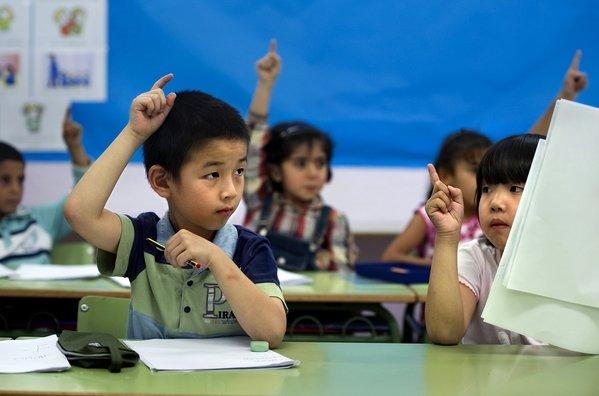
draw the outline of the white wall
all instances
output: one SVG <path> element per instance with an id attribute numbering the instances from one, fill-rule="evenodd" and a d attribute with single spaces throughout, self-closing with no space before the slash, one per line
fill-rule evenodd
<path id="1" fill-rule="evenodd" d="M 389 233 L 399 232 L 411 217 L 414 210 L 423 200 L 428 184 L 428 176 L 425 169 L 399 168 L 383 168 L 335 167 L 333 171 L 333 181 L 324 188 L 323 195 L 326 202 L 346 213 L 349 217 L 350 224 L 354 232 Z M 162 214 L 166 209 L 166 202 L 160 198 L 150 189 L 145 177 L 145 173 L 142 164 L 131 164 L 126 169 L 118 183 L 107 205 L 113 211 L 134 215 L 146 211 L 152 211 Z M 69 164 L 61 162 L 31 162 L 27 164 L 26 175 L 24 205 L 42 204 L 60 199 L 71 187 L 71 173 Z M 232 217 L 233 222 L 241 222 L 246 208 L 241 205 Z"/>

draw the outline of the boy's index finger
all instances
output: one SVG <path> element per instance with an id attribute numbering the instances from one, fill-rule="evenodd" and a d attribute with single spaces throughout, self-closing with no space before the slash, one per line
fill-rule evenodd
<path id="1" fill-rule="evenodd" d="M 438 181 L 440 181 L 440 179 L 436 170 L 433 164 L 428 164 L 427 167 L 428 170 L 431 183 L 433 186 Z"/>
<path id="2" fill-rule="evenodd" d="M 269 43 L 269 53 L 276 53 L 277 49 L 277 40 L 274 38 L 272 38 Z"/>
<path id="3" fill-rule="evenodd" d="M 172 75 L 174 74 L 170 73 L 166 75 L 165 75 L 155 82 L 151 89 L 162 89 L 166 84 L 172 80 L 174 76 Z"/>
<path id="4" fill-rule="evenodd" d="M 575 53 L 573 57 L 570 65 L 570 69 L 578 70 L 579 68 L 580 62 L 582 55 L 582 50 L 580 49 L 578 49 Z"/>

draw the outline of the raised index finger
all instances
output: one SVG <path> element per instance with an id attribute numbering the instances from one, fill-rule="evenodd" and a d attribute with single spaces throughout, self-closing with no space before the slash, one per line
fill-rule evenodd
<path id="1" fill-rule="evenodd" d="M 151 90 L 159 88 L 161 89 L 169 82 L 174 78 L 172 77 L 174 77 L 172 73 L 168 73 L 170 74 L 165 75 L 155 82 L 151 89 L 153 89 Z"/>
<path id="2" fill-rule="evenodd" d="M 273 37 L 270 41 L 269 46 L 269 52 L 272 53 L 276 53 L 277 47 L 277 40 L 274 38 Z"/>
<path id="3" fill-rule="evenodd" d="M 430 164 L 428 164 L 427 167 L 429 174 L 430 180 L 432 185 L 434 186 L 437 181 L 440 181 L 440 179 L 434 165 Z"/>
<path id="4" fill-rule="evenodd" d="M 577 70 L 579 69 L 580 62 L 582 55 L 582 50 L 580 49 L 578 49 L 575 53 L 573 57 L 570 65 L 570 69 L 574 69 Z"/>

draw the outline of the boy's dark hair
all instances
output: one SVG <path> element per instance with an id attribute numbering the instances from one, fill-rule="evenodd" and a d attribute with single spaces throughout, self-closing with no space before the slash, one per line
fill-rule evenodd
<path id="1" fill-rule="evenodd" d="M 517 184 L 521 184 L 526 182 L 538 143 L 540 139 L 545 139 L 544 136 L 529 133 L 507 137 L 498 142 L 489 149 L 482 158 L 477 170 L 476 205 L 478 210 L 483 185 L 508 184 L 512 183 Z"/>
<path id="2" fill-rule="evenodd" d="M 249 133 L 246 125 L 238 111 L 228 104 L 208 94 L 196 90 L 178 92 L 172 109 L 158 130 L 147 139 L 143 145 L 144 166 L 147 174 L 152 165 L 160 165 L 172 176 L 177 179 L 182 166 L 188 161 L 191 154 L 202 147 L 208 142 L 215 139 L 234 140 L 242 140 L 249 144 Z"/>
<path id="3" fill-rule="evenodd" d="M 0 142 L 0 161 L 11 160 L 17 161 L 25 164 L 24 158 L 20 152 L 14 147 L 4 142 Z"/>
<path id="4" fill-rule="evenodd" d="M 476 130 L 465 128 L 461 129 L 448 135 L 443 141 L 434 165 L 437 170 L 443 169 L 452 173 L 455 171 L 455 165 L 458 160 L 464 160 L 467 162 L 473 162 L 485 151 L 493 145 L 490 139 Z"/>
<path id="5" fill-rule="evenodd" d="M 325 153 L 327 164 L 327 182 L 331 180 L 332 176 L 331 163 L 334 146 L 332 139 L 326 133 L 315 127 L 305 122 L 299 121 L 278 123 L 270 128 L 270 138 L 264 149 L 266 156 L 266 162 L 267 166 L 275 165 L 280 166 L 284 161 L 290 157 L 297 148 L 305 144 L 312 148 L 315 143 L 320 143 Z M 282 184 L 271 179 L 270 172 L 268 174 L 272 188 L 276 191 L 282 192 Z"/>

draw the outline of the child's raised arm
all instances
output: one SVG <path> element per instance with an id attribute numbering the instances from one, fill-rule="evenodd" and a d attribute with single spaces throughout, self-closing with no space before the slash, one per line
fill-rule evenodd
<path id="1" fill-rule="evenodd" d="M 531 128 L 530 133 L 546 136 L 555 106 L 557 100 L 562 98 L 574 101 L 580 92 L 585 89 L 588 83 L 587 74 L 580 71 L 579 67 L 582 56 L 582 52 L 579 48 L 575 54 L 568 69 L 565 74 L 562 86 L 556 97 L 551 102 L 549 106 L 545 112 Z"/>
<path id="2" fill-rule="evenodd" d="M 175 94 L 171 93 L 166 97 L 162 89 L 173 77 L 171 73 L 159 79 L 153 86 L 151 90 L 138 96 L 133 100 L 130 111 L 129 122 L 113 142 L 90 168 L 75 187 L 69 196 L 65 205 L 65 216 L 75 231 L 93 245 L 105 251 L 116 252 L 121 232 L 121 225 L 118 216 L 104 208 L 106 203 L 127 163 L 137 148 L 153 133 L 158 129 L 170 111 L 175 101 Z"/>
<path id="3" fill-rule="evenodd" d="M 436 229 L 435 249 L 433 257 L 425 310 L 427 332 L 430 338 L 434 343 L 447 344 L 455 344 L 459 342 L 465 333 L 476 306 L 476 299 L 473 293 L 465 286 L 460 284 L 458 280 L 457 263 L 457 253 L 464 210 L 463 198 L 460 189 L 446 185 L 441 181 L 433 165 L 429 164 L 428 169 L 433 188 L 433 192 L 425 207 L 428 215 Z"/>
<path id="4" fill-rule="evenodd" d="M 277 44 L 275 39 L 271 39 L 269 46 L 269 50 L 267 54 L 256 62 L 256 71 L 258 78 L 257 84 L 250 105 L 248 117 L 248 123 L 252 124 L 253 118 L 265 119 L 268 115 L 272 89 L 281 70 L 281 59 L 277 52 Z"/>
<path id="5" fill-rule="evenodd" d="M 71 107 L 69 106 L 65 112 L 63 123 L 62 134 L 63 139 L 67 147 L 72 163 L 77 166 L 88 166 L 91 162 L 91 161 L 82 143 L 82 135 L 83 129 L 81 125 L 73 120 L 71 114 Z"/>

